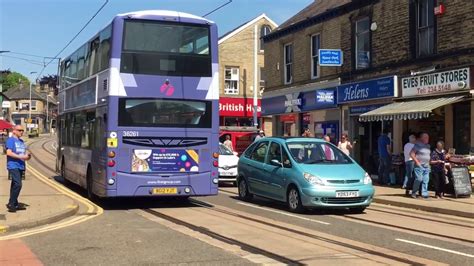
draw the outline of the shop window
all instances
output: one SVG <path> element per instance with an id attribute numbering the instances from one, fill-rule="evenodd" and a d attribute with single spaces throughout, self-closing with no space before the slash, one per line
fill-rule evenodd
<path id="1" fill-rule="evenodd" d="M 260 51 L 263 52 L 264 50 L 264 42 L 263 38 L 271 32 L 271 27 L 268 25 L 263 25 L 260 29 Z"/>
<path id="2" fill-rule="evenodd" d="M 311 36 L 311 41 L 311 78 L 318 78 L 320 75 L 320 68 L 318 63 L 319 61 L 320 38 L 319 34 Z"/>
<path id="3" fill-rule="evenodd" d="M 418 0 L 416 6 L 416 15 L 417 50 L 417 56 L 421 57 L 430 55 L 434 54 L 435 50 L 435 27 L 434 4 L 434 0 Z"/>
<path id="4" fill-rule="evenodd" d="M 370 19 L 367 17 L 356 21 L 355 26 L 355 63 L 356 69 L 364 69 L 369 67 L 370 63 Z"/>
<path id="5" fill-rule="evenodd" d="M 225 70 L 225 86 L 224 93 L 230 95 L 238 95 L 239 93 L 239 68 L 233 67 L 226 67 Z"/>
<path id="6" fill-rule="evenodd" d="M 472 145 L 470 140 L 471 132 L 471 110 L 471 105 L 470 101 L 465 103 L 461 103 L 453 105 L 453 115 L 454 113 L 453 120 L 454 136 L 453 142 L 456 154 L 469 154 L 470 148 L 474 145 Z"/>
<path id="7" fill-rule="evenodd" d="M 293 65 L 293 46 L 292 44 L 288 44 L 284 46 L 284 78 L 285 84 L 289 84 L 292 83 Z"/>

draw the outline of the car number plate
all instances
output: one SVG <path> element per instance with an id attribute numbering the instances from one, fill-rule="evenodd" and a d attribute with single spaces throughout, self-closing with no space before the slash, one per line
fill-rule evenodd
<path id="1" fill-rule="evenodd" d="M 153 194 L 177 194 L 177 188 L 169 187 L 171 188 L 155 188 L 152 190 Z"/>
<path id="2" fill-rule="evenodd" d="M 233 172 L 227 171 L 223 171 L 225 172 L 221 172 L 220 175 L 223 176 L 232 176 L 235 174 Z"/>
<path id="3" fill-rule="evenodd" d="M 359 192 L 357 191 L 336 191 L 336 198 L 348 198 L 357 197 L 359 196 Z"/>

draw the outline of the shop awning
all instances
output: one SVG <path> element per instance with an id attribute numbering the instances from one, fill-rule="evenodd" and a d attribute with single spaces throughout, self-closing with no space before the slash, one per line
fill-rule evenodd
<path id="1" fill-rule="evenodd" d="M 433 110 L 437 108 L 457 102 L 461 101 L 464 96 L 459 96 L 455 97 L 448 97 L 424 100 L 415 100 L 411 101 L 397 102 L 387 105 L 383 106 L 379 108 L 360 115 L 359 120 L 365 122 L 375 121 L 392 120 L 405 120 L 426 118 L 429 117 Z"/>

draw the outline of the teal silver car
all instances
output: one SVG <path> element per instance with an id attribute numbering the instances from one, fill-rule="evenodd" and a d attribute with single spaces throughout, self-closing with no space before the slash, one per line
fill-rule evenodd
<path id="1" fill-rule="evenodd" d="M 289 210 L 293 212 L 301 212 L 308 208 L 341 208 L 348 209 L 354 213 L 361 213 L 371 204 L 374 194 L 371 177 L 351 158 L 345 154 L 332 144 L 316 138 L 300 138 L 271 137 L 258 140 L 248 147 L 238 161 L 238 189 L 240 198 L 249 201 L 255 195 L 287 203 Z"/>

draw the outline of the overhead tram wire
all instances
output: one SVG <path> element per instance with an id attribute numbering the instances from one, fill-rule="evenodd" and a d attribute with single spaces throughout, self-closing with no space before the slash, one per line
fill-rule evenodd
<path id="1" fill-rule="evenodd" d="M 0 56 L 2 57 L 15 59 L 25 61 L 29 63 L 41 66 L 44 66 L 44 62 L 39 61 L 26 58 L 13 56 L 5 55 L 1 54 Z"/>
<path id="2" fill-rule="evenodd" d="M 233 0 L 229 0 L 229 1 L 225 3 L 211 11 L 203 15 L 202 17 L 205 17 L 211 14 L 227 5 L 233 2 L 231 1 Z"/>
<path id="3" fill-rule="evenodd" d="M 26 56 L 41 58 L 50 58 L 46 56 L 35 55 L 33 54 L 23 53 L 10 51 L 9 54 L 14 54 Z"/>
<path id="4" fill-rule="evenodd" d="M 109 0 L 105 0 L 105 1 L 102 5 L 95 13 L 80 30 L 61 50 L 46 64 L 44 66 L 37 77 L 37 79 L 40 77 L 46 68 L 47 67 L 56 59 L 57 59 L 60 54 L 69 46 L 90 23 L 102 10 L 107 4 L 108 4 Z"/>

